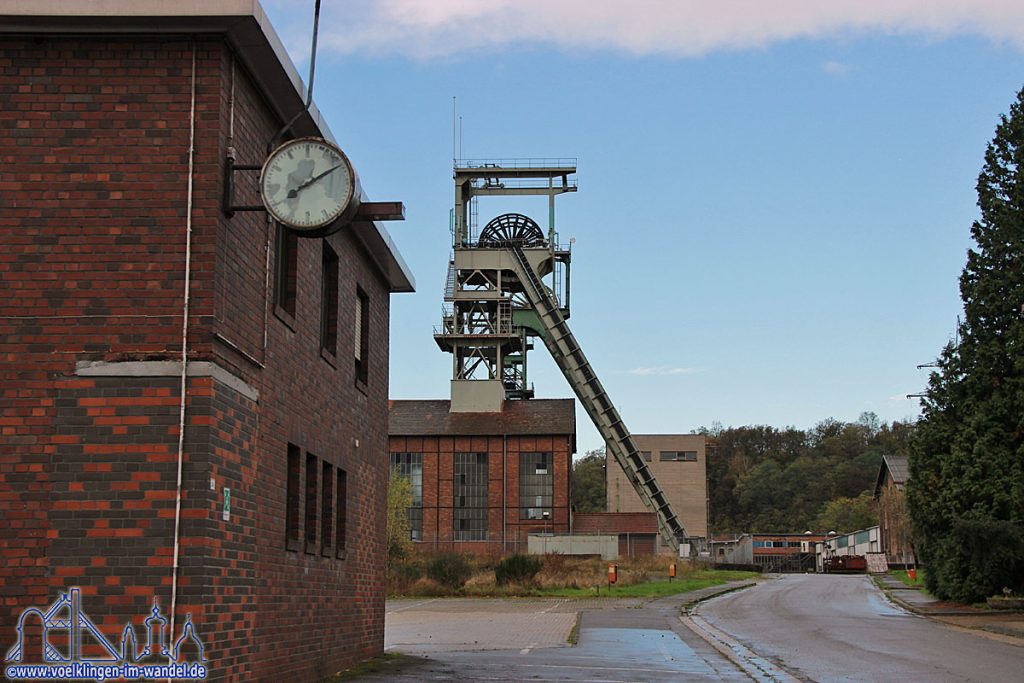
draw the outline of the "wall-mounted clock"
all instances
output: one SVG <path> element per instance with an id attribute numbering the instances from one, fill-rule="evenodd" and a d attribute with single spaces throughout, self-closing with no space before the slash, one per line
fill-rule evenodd
<path id="1" fill-rule="evenodd" d="M 284 143 L 271 153 L 261 169 L 260 188 L 264 205 L 273 218 L 301 234 L 311 236 L 325 235 L 342 228 L 359 208 L 359 189 L 355 171 L 345 154 L 335 145 L 320 138 L 301 138 Z"/>

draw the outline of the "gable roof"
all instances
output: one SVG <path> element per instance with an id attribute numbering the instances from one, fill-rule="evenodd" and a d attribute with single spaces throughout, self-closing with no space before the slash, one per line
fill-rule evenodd
<path id="1" fill-rule="evenodd" d="M 500 412 L 481 413 L 450 413 L 450 400 L 389 400 L 389 436 L 484 436 L 507 435 L 572 435 L 575 443 L 575 399 L 533 399 L 529 400 L 506 400 Z"/>
<path id="2" fill-rule="evenodd" d="M 907 456 L 899 455 L 883 455 L 883 460 L 878 473 L 874 490 L 874 497 L 878 498 L 885 480 L 885 473 L 888 471 L 892 479 L 898 490 L 903 490 L 909 475 L 908 462 Z"/>

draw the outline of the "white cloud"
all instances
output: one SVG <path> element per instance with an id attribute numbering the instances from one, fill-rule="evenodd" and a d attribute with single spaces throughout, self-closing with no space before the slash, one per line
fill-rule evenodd
<path id="1" fill-rule="evenodd" d="M 689 374 L 697 373 L 703 371 L 699 368 L 662 366 L 656 367 L 638 367 L 627 371 L 627 374 L 642 376 L 667 376 Z"/>
<path id="2" fill-rule="evenodd" d="M 871 33 L 920 35 L 938 39 L 954 35 L 974 35 L 1024 48 L 1024 4 L 1018 0 L 826 0 L 638 0 L 627 3 L 614 0 L 340 0 L 323 5 L 320 38 L 324 48 L 343 53 L 369 52 L 408 55 L 421 58 L 478 54 L 481 49 L 527 45 L 548 45 L 560 48 L 691 57 L 719 51 L 761 48 L 779 42 L 803 38 L 823 38 Z M 298 12 L 293 0 L 266 0 L 289 25 L 281 28 L 292 38 L 309 32 L 307 12 Z"/>
<path id="3" fill-rule="evenodd" d="M 827 61 L 822 64 L 822 70 L 827 74 L 834 76 L 844 76 L 850 73 L 854 68 L 850 65 L 845 63 L 834 61 Z"/>

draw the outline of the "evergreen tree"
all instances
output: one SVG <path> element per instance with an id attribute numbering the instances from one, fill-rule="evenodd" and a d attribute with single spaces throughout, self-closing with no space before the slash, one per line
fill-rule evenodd
<path id="1" fill-rule="evenodd" d="M 976 246 L 971 250 L 959 281 L 965 316 L 958 330 L 958 342 L 947 345 L 939 359 L 938 370 L 931 377 L 921 420 L 912 441 L 908 502 L 926 572 L 927 588 L 937 596 L 971 603 L 1008 588 L 1024 593 L 1024 348 L 1024 90 L 1002 118 L 988 147 L 977 187 L 980 216 L 970 230 Z"/>

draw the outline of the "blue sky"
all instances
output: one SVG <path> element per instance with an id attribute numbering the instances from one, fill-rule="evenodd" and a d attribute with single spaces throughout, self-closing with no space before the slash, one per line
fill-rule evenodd
<path id="1" fill-rule="evenodd" d="M 974 187 L 986 144 L 1024 80 L 1024 10 L 1005 2 L 953 3 L 910 3 L 824 3 L 841 9 L 831 14 L 804 0 L 785 1 L 770 16 L 759 3 L 725 2 L 735 12 L 701 10 L 698 3 L 635 2 L 633 16 L 616 19 L 612 3 L 537 3 L 395 0 L 367 3 L 325 1 L 314 96 L 372 199 L 405 201 L 408 220 L 388 226 L 417 279 L 418 293 L 392 297 L 391 388 L 392 398 L 447 398 L 452 360 L 433 344 L 450 245 L 452 95 L 459 99 L 465 157 L 578 157 L 580 191 L 558 200 L 561 237 L 575 237 L 571 327 L 633 432 L 683 432 L 714 423 L 809 427 L 827 417 L 853 421 L 865 410 L 890 420 L 917 416 L 918 403 L 903 396 L 924 389 L 928 375 L 914 366 L 934 359 L 953 331 L 960 308 L 957 281 L 977 212 Z M 269 0 L 265 7 L 303 74 L 306 70 L 313 4 Z M 568 397 L 572 392 L 542 347 L 531 355 L 531 377 L 539 397 Z M 600 438 L 579 411 L 579 451 L 600 446 Z M 522 211 L 543 220 L 544 206 L 526 203 Z M 501 211 L 482 201 L 481 222 Z"/>

